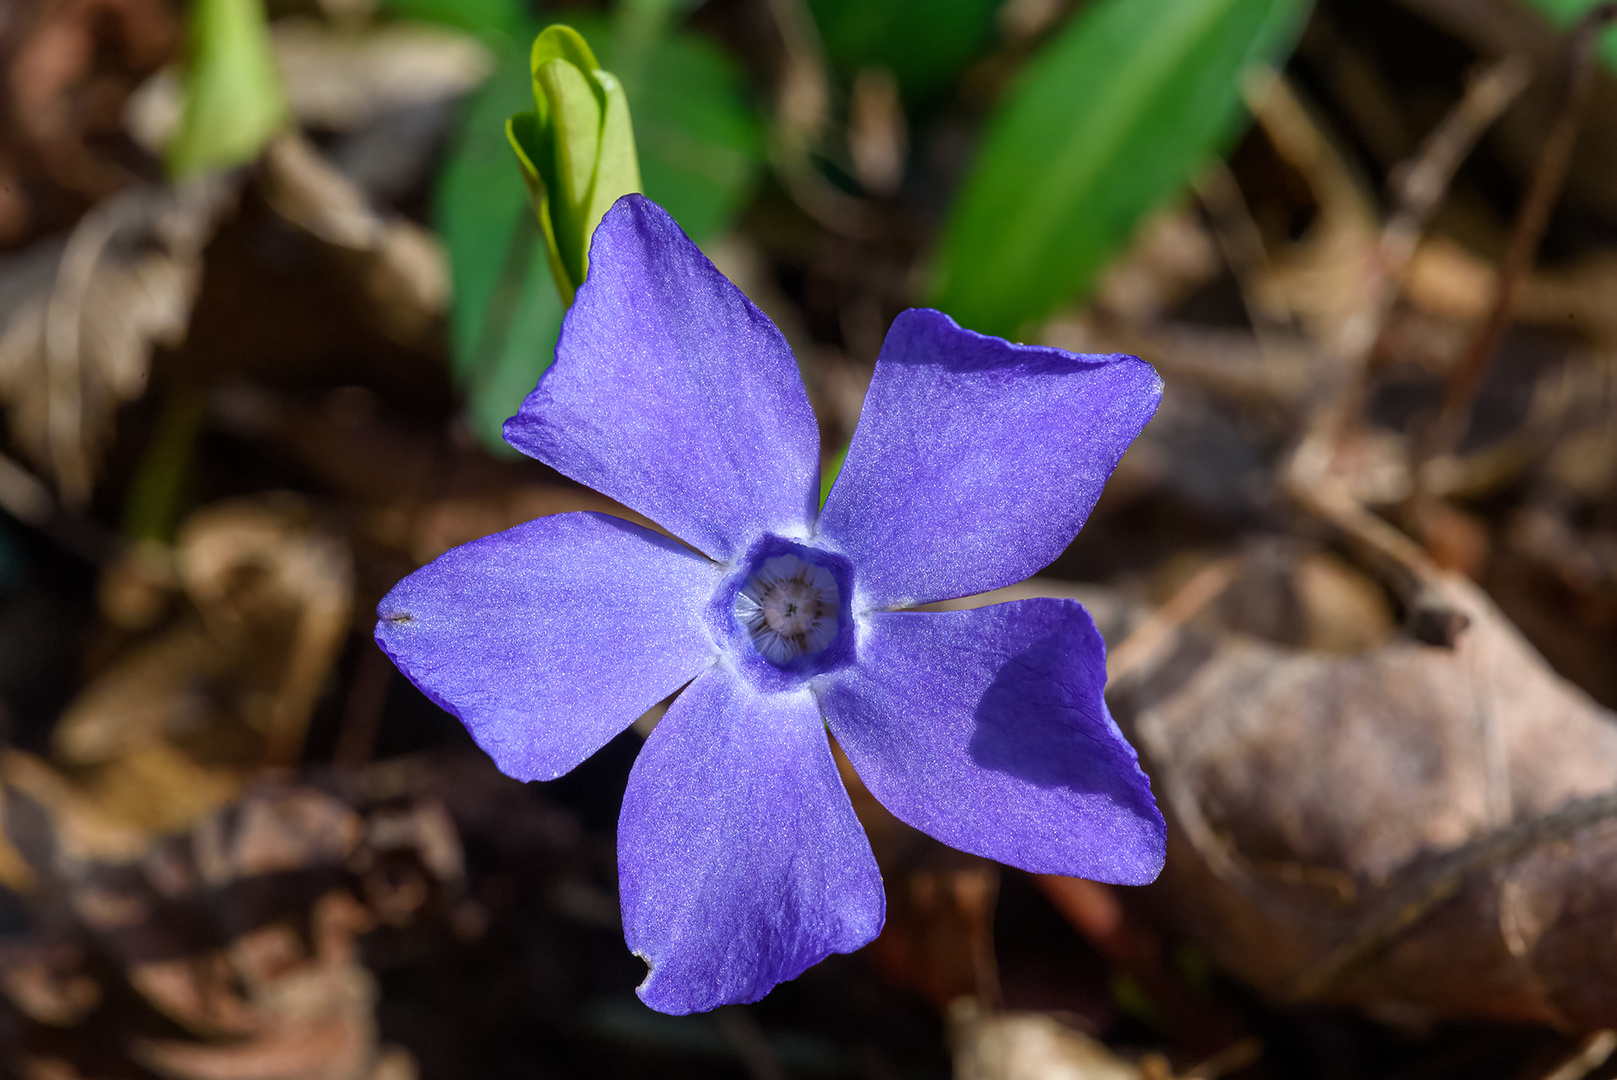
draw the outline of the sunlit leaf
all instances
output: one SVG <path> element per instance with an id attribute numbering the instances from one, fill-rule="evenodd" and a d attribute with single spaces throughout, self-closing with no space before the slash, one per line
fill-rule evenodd
<path id="1" fill-rule="evenodd" d="M 558 24 L 546 28 L 534 41 L 530 62 L 534 109 L 508 118 L 506 132 L 530 191 L 557 291 L 568 305 L 587 273 L 589 243 L 597 223 L 619 197 L 640 190 L 641 182 L 630 110 L 623 85 L 616 76 L 603 69 L 585 41 L 572 27 Z"/>
<path id="2" fill-rule="evenodd" d="M 1310 5 L 1304 0 L 1095 0 L 1035 56 L 989 122 L 977 157 L 950 215 L 934 269 L 931 302 L 974 330 L 1008 336 L 1080 293 L 1147 212 L 1181 188 L 1201 164 L 1239 131 L 1241 75 L 1252 65 L 1276 60 L 1288 51 Z"/>

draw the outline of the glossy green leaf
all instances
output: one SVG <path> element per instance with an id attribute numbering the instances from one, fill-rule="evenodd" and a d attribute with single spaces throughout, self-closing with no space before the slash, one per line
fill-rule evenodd
<path id="1" fill-rule="evenodd" d="M 253 160 L 269 139 L 291 122 L 290 110 L 269 35 L 263 0 L 193 0 L 188 16 L 186 58 L 182 76 L 183 110 L 179 128 L 165 151 L 165 164 L 170 177 L 179 178 L 211 169 L 234 166 Z"/>
<path id="2" fill-rule="evenodd" d="M 1602 0 L 1529 0 L 1529 5 L 1545 16 L 1558 27 L 1568 29 L 1575 25 L 1587 11 L 1596 6 Z M 1602 35 L 1601 56 L 1607 67 L 1617 71 L 1617 27 L 1609 26 Z"/>
<path id="3" fill-rule="evenodd" d="M 1237 134 L 1244 114 L 1240 94 L 1241 74 L 1254 65 L 1280 61 L 1289 50 L 1310 6 L 1306 0 L 1095 0 L 1034 57 L 988 124 L 978 154 L 952 210 L 936 258 L 930 301 L 968 327 L 1007 337 L 1081 293 L 1146 213 L 1181 189 L 1205 160 Z"/>
<path id="4" fill-rule="evenodd" d="M 877 65 L 893 72 L 905 97 L 914 100 L 937 92 L 994 44 L 996 16 L 1002 0 L 809 0 L 809 6 L 830 61 L 846 75 Z"/>

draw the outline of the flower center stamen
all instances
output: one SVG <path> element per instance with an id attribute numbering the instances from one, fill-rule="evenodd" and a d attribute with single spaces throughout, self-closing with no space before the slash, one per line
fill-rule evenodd
<path id="1" fill-rule="evenodd" d="M 800 656 L 819 652 L 834 642 L 839 626 L 840 590 L 829 569 L 790 554 L 783 554 L 764 561 L 736 595 L 735 610 L 737 618 L 746 629 L 760 655 L 779 665 Z"/>

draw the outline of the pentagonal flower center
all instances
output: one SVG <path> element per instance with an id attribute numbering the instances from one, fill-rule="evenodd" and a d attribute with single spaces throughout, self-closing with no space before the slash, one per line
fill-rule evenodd
<path id="1" fill-rule="evenodd" d="M 839 626 L 840 590 L 830 570 L 792 554 L 780 554 L 762 562 L 736 595 L 735 609 L 738 620 L 745 627 L 760 655 L 779 665 L 800 656 L 821 652 L 835 640 Z"/>

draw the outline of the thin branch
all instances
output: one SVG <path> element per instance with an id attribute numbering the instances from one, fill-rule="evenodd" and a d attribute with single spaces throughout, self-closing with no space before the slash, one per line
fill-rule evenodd
<path id="1" fill-rule="evenodd" d="M 1435 419 L 1419 433 L 1412 447 L 1412 507 L 1424 497 L 1420 482 L 1420 466 L 1433 455 L 1451 451 L 1462 436 L 1487 368 L 1509 324 L 1515 294 L 1530 270 L 1567 173 L 1576 141 L 1593 89 L 1600 30 L 1617 15 L 1617 3 L 1604 3 L 1588 11 L 1571 38 L 1567 96 L 1562 109 L 1546 139 L 1537 169 L 1524 200 L 1498 280 L 1489 315 L 1448 373 L 1441 407 Z"/>
<path id="2" fill-rule="evenodd" d="M 1235 578 L 1241 566 L 1241 558 L 1232 556 L 1213 561 L 1201 568 L 1166 602 L 1156 609 L 1115 648 L 1110 650 L 1107 659 L 1107 679 L 1109 688 L 1113 689 L 1149 668 L 1152 661 L 1158 659 L 1175 638 L 1178 629 L 1224 593 Z"/>
<path id="3" fill-rule="evenodd" d="M 1458 167 L 1484 131 L 1525 88 L 1529 74 L 1526 60 L 1513 56 L 1494 63 L 1471 81 L 1459 104 L 1425 140 L 1415 158 L 1398 172 L 1401 178 L 1395 185 L 1395 208 L 1383 231 L 1367 272 L 1363 307 L 1343 347 L 1348 380 L 1339 393 L 1315 412 L 1282 473 L 1285 488 L 1298 505 L 1336 530 L 1355 554 L 1401 599 L 1416 637 L 1432 644 L 1451 645 L 1465 625 L 1465 617 L 1441 601 L 1440 570 L 1414 540 L 1363 507 L 1331 469 L 1338 446 L 1362 409 L 1369 362 L 1419 240 Z"/>
<path id="4" fill-rule="evenodd" d="M 1544 1080 L 1580 1080 L 1604 1064 L 1617 1049 L 1617 1033 L 1609 1029 L 1604 1029 L 1593 1032 L 1585 1038 L 1577 1053 L 1545 1077 Z"/>

